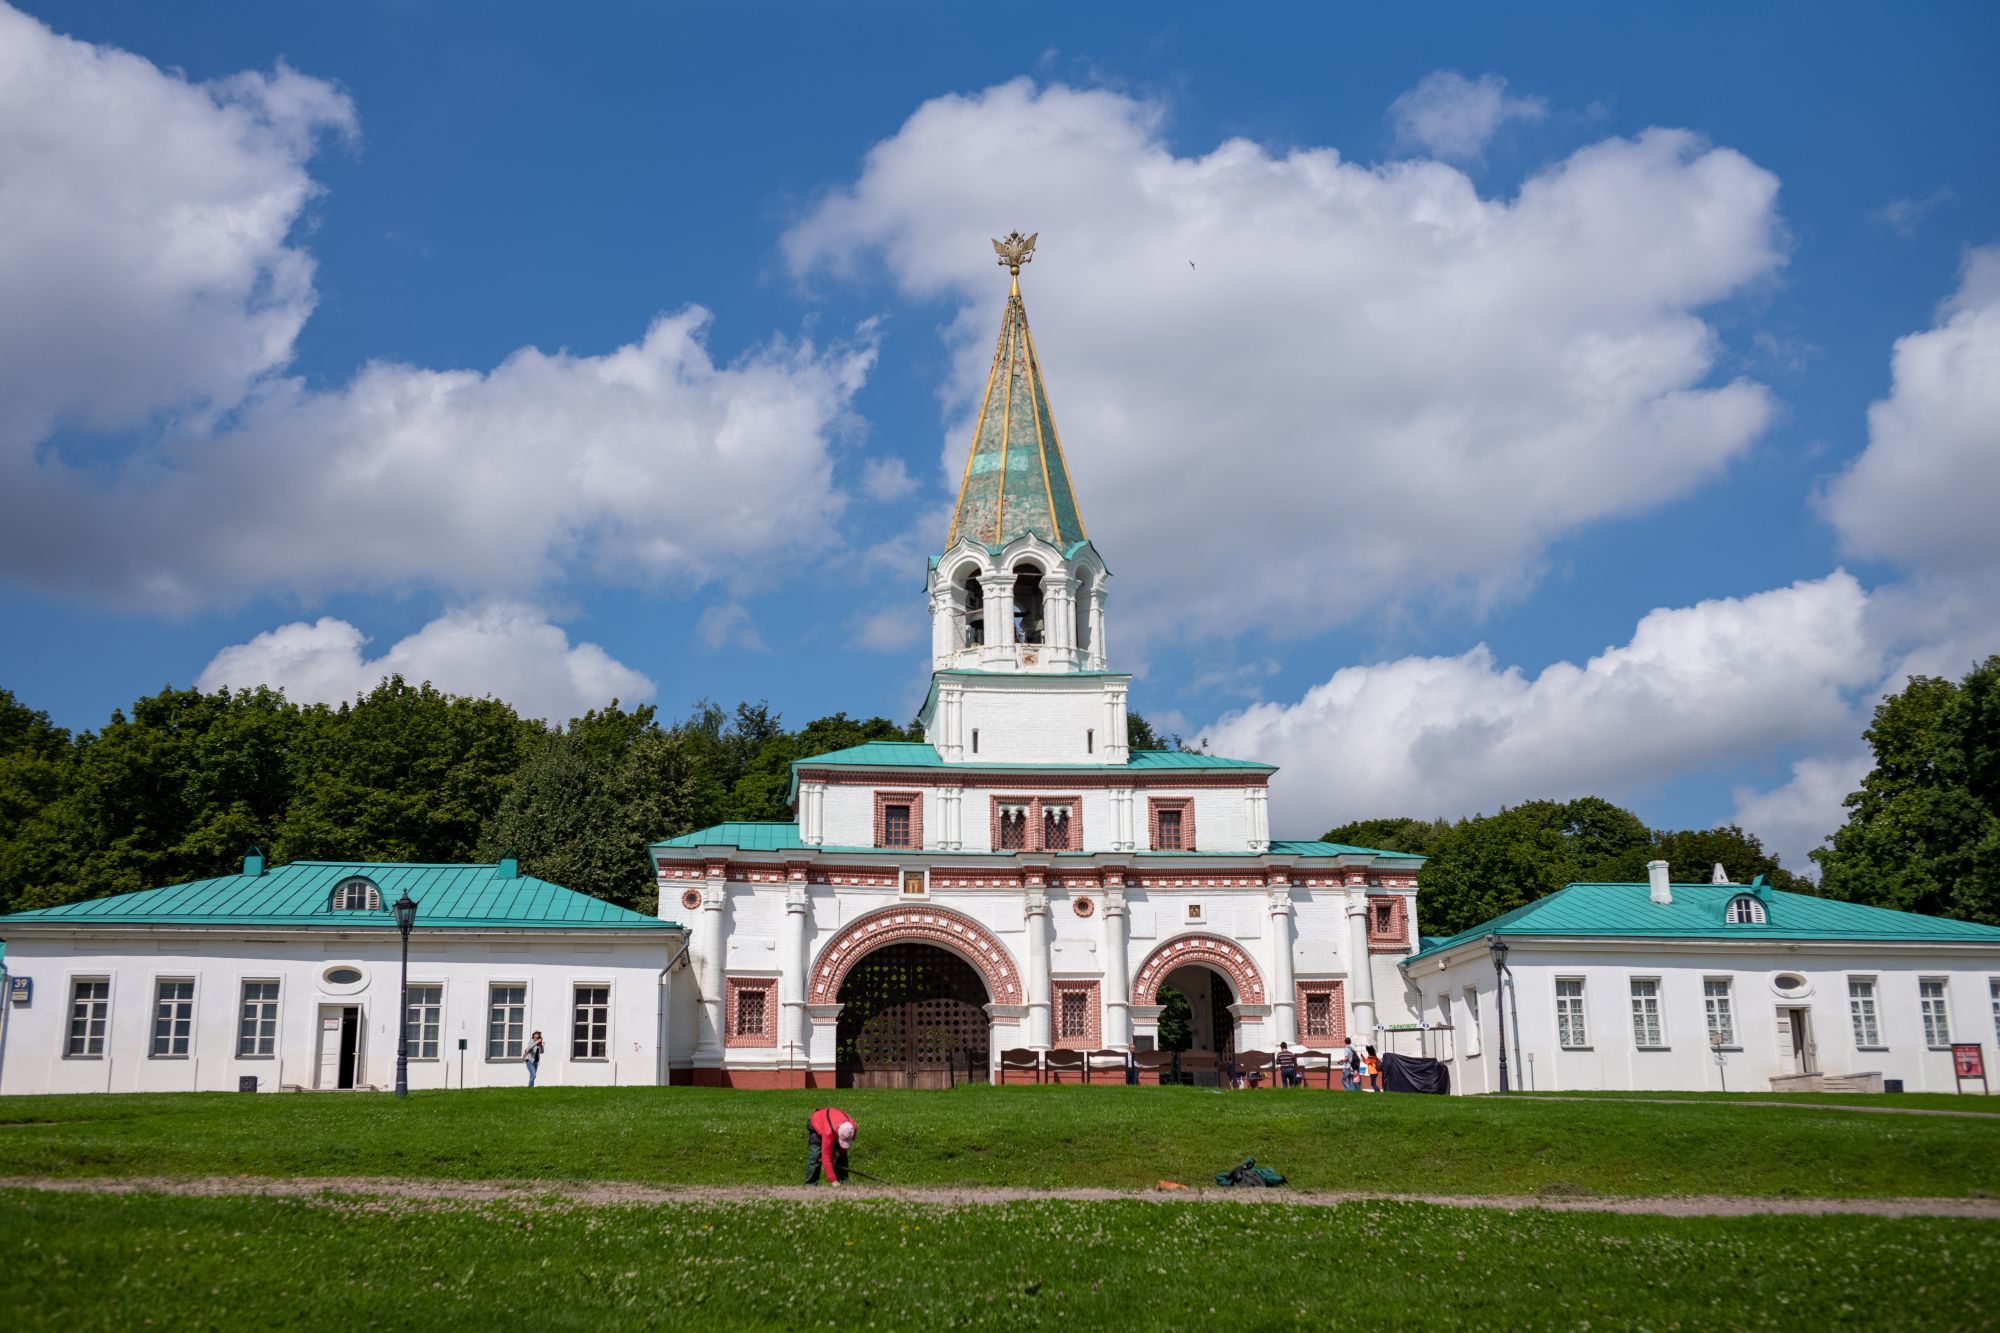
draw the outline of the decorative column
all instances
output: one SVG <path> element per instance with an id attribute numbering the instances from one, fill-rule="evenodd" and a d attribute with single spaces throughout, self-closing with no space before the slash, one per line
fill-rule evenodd
<path id="1" fill-rule="evenodd" d="M 963 684 L 956 677 L 943 677 L 937 683 L 939 695 L 933 735 L 929 737 L 939 751 L 941 758 L 948 762 L 961 762 L 965 757 L 967 739 L 964 733 L 963 712 Z"/>
<path id="2" fill-rule="evenodd" d="M 805 865 L 787 865 L 786 912 L 782 944 L 779 995 L 781 1018 L 778 1035 L 781 1056 L 787 1066 L 799 1069 L 803 1086 L 805 1069 L 810 1063 L 811 1024 L 806 1005 L 810 976 L 811 908 Z"/>
<path id="3" fill-rule="evenodd" d="M 1085 665 L 1087 670 L 1104 670 L 1109 660 L 1105 642 L 1105 618 L 1104 611 L 1105 593 L 1101 576 L 1093 580 L 1089 595 L 1090 646 Z"/>
<path id="4" fill-rule="evenodd" d="M 1376 1021 L 1376 1012 L 1371 958 L 1368 946 L 1367 910 L 1365 883 L 1352 880 L 1348 886 L 1347 918 L 1349 963 L 1347 992 L 1352 1018 L 1350 1033 L 1363 1046 L 1372 1040 Z"/>
<path id="5" fill-rule="evenodd" d="M 1014 575 L 1009 571 L 981 577 L 985 610 L 983 647 L 980 662 L 987 665 L 1012 665 L 1017 659 L 1014 638 Z"/>
<path id="6" fill-rule="evenodd" d="M 1291 895 L 1288 870 L 1272 867 L 1267 878 L 1272 937 L 1270 967 L 1272 981 L 1270 999 L 1274 1027 L 1273 1040 L 1297 1044 L 1299 1039 L 1297 1028 L 1294 956 L 1295 910 Z"/>
<path id="7" fill-rule="evenodd" d="M 1103 919 L 1103 992 L 1104 1018 L 1103 1045 L 1110 1048 L 1130 1049 L 1132 1042 L 1129 963 L 1129 917 L 1121 876 L 1117 871 L 1106 871 Z"/>
<path id="8" fill-rule="evenodd" d="M 1067 576 L 1048 576 L 1043 580 L 1045 650 L 1048 661 L 1053 665 L 1067 667 L 1078 666 L 1075 640 L 1075 600 L 1077 580 Z"/>
<path id="9" fill-rule="evenodd" d="M 958 603 L 957 590 L 949 585 L 941 585 L 933 589 L 930 601 L 932 620 L 934 669 L 949 666 L 959 646 L 962 618 Z"/>
<path id="10" fill-rule="evenodd" d="M 1127 685 L 1123 680 L 1106 680 L 1104 687 L 1104 698 L 1106 706 L 1106 763 L 1121 766 L 1129 761 Z"/>
<path id="11" fill-rule="evenodd" d="M 726 1011 L 727 895 L 726 862 L 712 860 L 706 864 L 706 879 L 695 938 L 702 945 L 697 957 L 701 1021 L 693 1058 L 699 1083 L 702 1069 L 719 1070 L 724 1059 Z"/>
<path id="12" fill-rule="evenodd" d="M 1247 810 L 1249 822 L 1249 849 L 1252 853 L 1261 854 L 1269 851 L 1270 845 L 1268 815 L 1268 787 L 1249 788 L 1246 793 L 1248 803 Z"/>
<path id="13" fill-rule="evenodd" d="M 1052 927 L 1049 902 L 1045 892 L 1039 889 L 1029 890 L 1026 901 L 1027 950 L 1026 975 L 1028 1010 L 1028 1045 L 1040 1051 L 1051 1047 L 1052 973 L 1051 950 Z"/>
<path id="14" fill-rule="evenodd" d="M 1134 790 L 1130 788 L 1112 788 L 1110 792 L 1114 818 L 1112 850 L 1126 852 L 1135 851 L 1134 814 Z"/>
<path id="15" fill-rule="evenodd" d="M 825 783 L 800 783 L 798 803 L 798 822 L 801 843 L 815 847 L 824 842 L 824 813 Z"/>

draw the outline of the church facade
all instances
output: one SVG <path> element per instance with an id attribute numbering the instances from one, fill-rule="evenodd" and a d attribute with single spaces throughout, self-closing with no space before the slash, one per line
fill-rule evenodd
<path id="1" fill-rule="evenodd" d="M 920 714 L 923 742 L 871 742 L 793 765 L 794 821 L 716 826 L 654 845 L 661 914 L 687 925 L 695 985 L 675 988 L 676 1079 L 723 1086 L 916 1086 L 993 1077 L 1004 1049 L 1139 1051 L 1159 1044 L 1163 1019 L 1199 1049 L 1273 1051 L 1280 1042 L 1326 1049 L 1412 1019 L 1398 965 L 1414 951 L 1417 856 L 1313 841 L 1273 840 L 1268 823 L 1269 764 L 1180 751 L 1130 751 L 1127 742 L 1128 673 L 1117 671 L 1107 635 L 1109 569 L 1084 529 L 1020 293 L 1019 272 L 1034 244 L 1015 235 L 995 246 L 1014 277 L 949 533 L 927 570 L 931 684 Z"/>

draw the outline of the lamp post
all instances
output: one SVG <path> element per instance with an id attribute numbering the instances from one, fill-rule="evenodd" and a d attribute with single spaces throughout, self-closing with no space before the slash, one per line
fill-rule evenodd
<path id="1" fill-rule="evenodd" d="M 1503 1093 L 1510 1091 L 1504 1002 L 1505 998 L 1504 984 L 1505 968 L 1508 946 L 1496 935 L 1488 936 L 1488 945 L 1496 972 L 1495 1012 L 1499 1041 L 1499 1090 Z"/>
<path id="2" fill-rule="evenodd" d="M 408 961 L 409 939 L 416 917 L 418 904 L 410 898 L 405 888 L 399 900 L 393 904 L 394 917 L 402 939 L 399 1034 L 395 1088 L 395 1096 L 402 1098 L 408 1095 L 407 1069 L 408 1059 Z"/>

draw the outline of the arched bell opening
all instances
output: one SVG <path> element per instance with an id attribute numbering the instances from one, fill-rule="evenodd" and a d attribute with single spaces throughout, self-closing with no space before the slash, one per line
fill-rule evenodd
<path id="1" fill-rule="evenodd" d="M 963 630 L 960 648 L 976 648 L 985 643 L 985 599 L 979 571 L 976 567 L 968 567 L 958 580 L 958 600 L 963 609 Z"/>
<path id="2" fill-rule="evenodd" d="M 1038 645 L 1045 643 L 1045 629 L 1044 604 L 1041 569 L 1031 564 L 1024 564 L 1016 569 L 1014 580 L 1014 643 Z"/>

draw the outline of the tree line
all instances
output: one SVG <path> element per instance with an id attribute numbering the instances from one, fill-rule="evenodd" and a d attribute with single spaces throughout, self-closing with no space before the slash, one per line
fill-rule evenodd
<path id="1" fill-rule="evenodd" d="M 164 690 L 115 713 L 102 729 L 72 734 L 0 689 L 0 911 L 20 910 L 227 874 L 254 843 L 278 862 L 309 859 L 480 863 L 514 851 L 527 873 L 646 912 L 655 908 L 646 844 L 727 820 L 785 820 L 792 761 L 871 740 L 920 740 L 915 727 L 837 713 L 789 730 L 767 704 L 697 704 L 686 718 L 666 723 L 651 706 L 594 710 L 558 726 L 523 718 L 502 701 L 454 696 L 392 676 L 365 695 L 337 706 L 295 704 L 277 690 Z M 1426 935 L 1454 934 L 1576 881 L 1643 881 L 1647 860 L 1668 859 L 1679 878 L 1702 878 L 1718 862 L 1739 882 L 1762 874 L 1778 888 L 2000 925 L 2000 655 L 1956 681 L 1919 675 L 1880 705 L 1866 734 L 1875 765 L 1847 802 L 1848 819 L 1814 855 L 1821 884 L 1791 873 L 1740 827 L 1655 831 L 1631 812 L 1597 797 L 1531 801 L 1463 819 L 1372 818 L 1328 829 L 1328 841 L 1421 854 L 1419 924 Z M 1133 713 L 1133 748 L 1181 748 Z"/>

